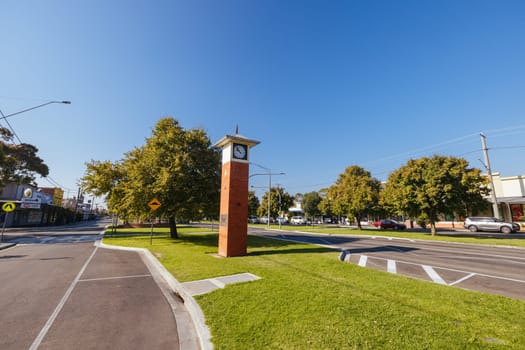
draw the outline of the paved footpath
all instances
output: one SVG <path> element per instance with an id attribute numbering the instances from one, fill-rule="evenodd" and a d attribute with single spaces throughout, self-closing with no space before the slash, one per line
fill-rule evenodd
<path id="1" fill-rule="evenodd" d="M 57 244 L 21 244 L 8 248 L 4 242 L 0 251 L 0 273 L 2 277 L 0 305 L 0 349 L 199 349 L 199 344 L 191 320 L 183 303 L 151 267 L 139 252 L 108 249 L 92 242 Z"/>

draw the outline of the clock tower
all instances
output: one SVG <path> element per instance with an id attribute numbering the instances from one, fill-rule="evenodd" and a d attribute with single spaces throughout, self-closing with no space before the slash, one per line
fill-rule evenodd
<path id="1" fill-rule="evenodd" d="M 259 141 L 249 139 L 237 134 L 233 136 L 227 135 L 218 141 L 214 146 L 222 149 L 221 190 L 219 226 L 219 241 L 218 254 L 225 257 L 242 256 L 247 254 L 248 183 L 249 179 L 249 156 L 250 148 L 258 144 Z"/>

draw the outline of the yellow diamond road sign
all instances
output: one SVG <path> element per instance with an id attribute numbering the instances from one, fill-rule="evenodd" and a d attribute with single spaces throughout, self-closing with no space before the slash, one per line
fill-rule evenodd
<path id="1" fill-rule="evenodd" d="M 2 205 L 2 210 L 5 212 L 10 212 L 16 209 L 16 204 L 12 202 L 7 202 Z"/>
<path id="2" fill-rule="evenodd" d="M 152 198 L 148 203 L 148 207 L 149 205 L 150 209 L 154 211 L 158 209 L 161 205 L 160 201 L 156 198 Z"/>

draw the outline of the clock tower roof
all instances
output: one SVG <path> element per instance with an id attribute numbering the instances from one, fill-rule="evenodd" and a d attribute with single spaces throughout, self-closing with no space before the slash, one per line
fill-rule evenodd
<path id="1" fill-rule="evenodd" d="M 222 148 L 227 145 L 233 143 L 237 143 L 246 145 L 250 147 L 252 147 L 260 143 L 261 142 L 256 140 L 250 139 L 248 138 L 238 134 L 237 134 L 233 136 L 231 135 L 227 135 L 222 138 L 213 145 L 215 147 Z"/>

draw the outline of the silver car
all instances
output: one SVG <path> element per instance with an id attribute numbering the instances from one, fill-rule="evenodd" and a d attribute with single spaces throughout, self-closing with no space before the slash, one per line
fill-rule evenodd
<path id="1" fill-rule="evenodd" d="M 494 217 L 467 217 L 464 223 L 464 227 L 468 229 L 472 232 L 483 231 L 492 231 L 506 233 L 516 232 L 520 230 L 520 226 L 515 223 L 504 222 Z"/>

